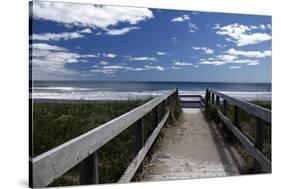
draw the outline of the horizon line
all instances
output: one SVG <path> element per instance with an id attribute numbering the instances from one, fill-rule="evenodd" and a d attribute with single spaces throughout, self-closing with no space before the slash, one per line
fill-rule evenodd
<path id="1" fill-rule="evenodd" d="M 52 80 L 30 80 L 33 81 L 85 81 L 102 82 L 169 82 L 188 83 L 220 83 L 242 83 L 259 84 L 272 84 L 272 81 L 268 82 L 246 82 L 240 81 L 242 82 L 236 81 L 204 81 L 156 81 L 158 80 L 153 81 L 137 80 L 56 80 L 50 79 Z"/>

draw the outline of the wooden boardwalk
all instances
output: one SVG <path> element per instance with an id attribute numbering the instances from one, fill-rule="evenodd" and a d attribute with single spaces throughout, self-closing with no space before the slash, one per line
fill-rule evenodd
<path id="1" fill-rule="evenodd" d="M 32 157 L 32 150 L 30 150 L 29 174 L 30 182 L 30 187 L 45 187 L 52 183 L 55 179 L 60 178 L 63 174 L 67 174 L 70 169 L 79 164 L 79 182 L 81 185 L 88 184 L 99 184 L 99 178 L 98 153 L 101 147 L 109 142 L 128 128 L 133 126 L 134 134 L 134 141 L 135 145 L 134 150 L 135 156 L 117 182 L 122 183 L 130 182 L 136 177 L 138 170 L 143 173 L 142 181 L 154 181 L 178 179 L 200 178 L 239 175 L 245 164 L 231 143 L 226 143 L 221 134 L 216 128 L 215 124 L 211 124 L 206 121 L 203 114 L 204 109 L 208 110 L 210 108 L 216 111 L 218 117 L 224 124 L 230 132 L 229 138 L 238 140 L 244 148 L 254 159 L 254 165 L 255 173 L 271 173 L 271 159 L 266 156 L 264 152 L 265 144 L 265 128 L 271 127 L 271 110 L 269 110 L 242 100 L 231 97 L 217 91 L 210 89 L 206 89 L 205 97 L 198 95 L 179 94 L 178 89 L 173 89 L 126 113 L 56 147 L 35 157 Z M 254 141 L 249 139 L 241 130 L 240 117 L 241 111 L 245 111 L 256 118 L 255 135 Z M 179 123 L 172 126 L 168 125 L 168 121 L 180 102 L 183 109 L 183 114 Z M 160 145 L 153 154 L 151 149 L 161 131 L 164 135 L 160 141 Z M 151 116 L 153 129 L 147 130 L 144 119 L 147 115 Z M 143 168 L 145 157 L 153 155 L 149 164 Z M 233 120 L 229 119 L 232 112 Z M 150 134 L 145 137 L 146 131 Z M 28 101 L 32 104 L 32 98 Z M 232 106 L 233 112 L 229 111 Z"/>
<path id="2" fill-rule="evenodd" d="M 235 149 L 228 144 L 225 143 L 221 135 L 214 125 L 209 124 L 204 117 L 201 109 L 191 109 L 183 108 L 183 115 L 177 126 L 169 126 L 165 128 L 163 137 L 153 155 L 150 164 L 145 167 L 142 181 L 154 181 L 167 180 L 182 179 L 214 177 L 228 176 L 235 175 L 239 175 L 241 167 L 243 167 L 244 162 L 239 156 Z"/>

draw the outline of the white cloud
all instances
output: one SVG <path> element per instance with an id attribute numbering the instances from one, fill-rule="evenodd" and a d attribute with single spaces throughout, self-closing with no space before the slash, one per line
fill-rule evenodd
<path id="1" fill-rule="evenodd" d="M 166 55 L 168 53 L 164 52 L 158 51 L 156 54 L 160 56 Z"/>
<path id="2" fill-rule="evenodd" d="M 196 65 L 193 67 L 198 68 L 199 68 L 199 65 Z"/>
<path id="3" fill-rule="evenodd" d="M 117 29 L 108 29 L 106 30 L 106 34 L 113 36 L 126 34 L 127 33 L 133 30 L 136 30 L 140 28 L 138 27 L 125 27 L 127 28 Z"/>
<path id="4" fill-rule="evenodd" d="M 88 28 L 85 29 L 80 31 L 80 33 L 92 33 L 92 30 Z"/>
<path id="5" fill-rule="evenodd" d="M 180 16 L 172 19 L 171 22 L 182 22 L 186 21 L 188 22 L 188 26 L 189 32 L 194 33 L 197 29 L 198 31 L 198 26 L 197 28 L 196 24 L 193 23 L 189 20 L 191 20 L 189 16 L 185 14 L 185 15 Z"/>
<path id="6" fill-rule="evenodd" d="M 49 33 L 33 34 L 32 36 L 32 40 L 36 40 L 47 41 L 52 40 L 57 41 L 62 39 L 65 40 L 81 38 L 86 37 L 80 33 L 88 33 L 86 34 L 92 33 L 91 29 L 87 28 L 85 29 L 80 31 L 72 32 L 53 33 Z"/>
<path id="7" fill-rule="evenodd" d="M 32 40 L 37 40 L 46 41 L 53 40 L 57 41 L 62 39 L 65 40 L 81 38 L 85 37 L 78 32 L 64 32 L 62 33 L 49 33 L 37 34 L 33 34 L 32 36 Z"/>
<path id="8" fill-rule="evenodd" d="M 219 60 L 215 60 L 209 61 L 211 60 L 202 60 L 198 63 L 200 64 L 213 65 L 221 65 L 226 64 L 226 62 Z"/>
<path id="9" fill-rule="evenodd" d="M 191 47 L 195 50 L 201 50 L 205 52 L 207 54 L 213 54 L 214 52 L 214 50 L 206 47 L 199 47 L 193 46 Z"/>
<path id="10" fill-rule="evenodd" d="M 266 29 L 266 26 L 263 24 L 261 24 L 260 27 L 262 29 Z"/>
<path id="11" fill-rule="evenodd" d="M 92 73 L 102 73 L 106 75 L 111 75 L 115 74 L 115 71 L 108 69 L 101 69 L 97 68 L 99 69 L 93 69 L 89 71 Z"/>
<path id="12" fill-rule="evenodd" d="M 157 58 L 153 57 L 129 57 L 129 60 L 132 61 L 157 61 Z"/>
<path id="13" fill-rule="evenodd" d="M 239 69 L 243 67 L 241 66 L 231 66 L 228 68 L 233 69 Z"/>
<path id="14" fill-rule="evenodd" d="M 42 50 L 57 51 L 66 51 L 66 49 L 64 48 L 53 45 L 45 44 L 47 43 L 33 43 L 31 47 L 33 51 L 36 50 Z"/>
<path id="15" fill-rule="evenodd" d="M 216 44 L 216 46 L 222 48 L 227 46 L 225 44 L 221 45 L 223 44 Z"/>
<path id="16" fill-rule="evenodd" d="M 262 51 L 242 51 L 236 50 L 232 48 L 227 51 L 225 52 L 232 55 L 241 56 L 243 56 L 253 58 L 262 58 L 269 57 L 271 56 L 271 52 L 270 50 Z"/>
<path id="17" fill-rule="evenodd" d="M 96 73 L 110 74 L 114 74 L 119 71 L 123 72 L 132 71 L 147 71 L 151 70 L 164 71 L 165 69 L 164 67 L 160 66 L 149 66 L 147 65 L 143 67 L 133 67 L 121 65 L 106 65 L 101 68 L 97 66 L 96 69 L 91 70 L 91 72 Z"/>
<path id="18" fill-rule="evenodd" d="M 194 65 L 192 63 L 180 62 L 178 61 L 173 64 L 176 66 L 187 66 Z"/>
<path id="19" fill-rule="evenodd" d="M 252 31 L 255 26 L 247 26 L 236 23 L 234 24 L 232 24 L 221 27 L 219 25 L 213 28 L 219 31 L 215 32 L 219 35 L 224 35 L 229 36 L 225 39 L 234 43 L 238 46 L 243 46 L 248 45 L 262 43 L 260 42 L 271 40 L 271 36 L 269 34 L 265 33 L 253 33 Z"/>
<path id="20" fill-rule="evenodd" d="M 217 58 L 218 59 L 221 61 L 227 62 L 231 62 L 235 60 L 236 58 L 237 60 L 237 56 L 231 55 L 220 55 L 216 56 Z"/>
<path id="21" fill-rule="evenodd" d="M 255 65 L 259 65 L 261 63 L 255 62 L 251 62 L 253 63 L 249 63 L 246 65 L 254 66 Z"/>
<path id="22" fill-rule="evenodd" d="M 198 26 L 197 28 L 196 24 L 189 22 L 188 24 L 189 32 L 194 33 L 197 29 L 198 31 Z"/>
<path id="23" fill-rule="evenodd" d="M 118 56 L 116 54 L 110 53 L 103 53 L 103 56 L 107 58 L 116 58 Z"/>
<path id="24" fill-rule="evenodd" d="M 106 61 L 102 61 L 101 60 L 100 65 L 107 65 L 110 64 Z"/>
<path id="25" fill-rule="evenodd" d="M 40 77 L 40 75 L 70 75 L 79 74 L 79 71 L 71 70 L 66 68 L 65 65 L 79 62 L 83 62 L 88 61 L 84 59 L 87 58 L 93 58 L 97 57 L 97 55 L 85 54 L 80 54 L 71 52 L 64 48 L 58 46 L 46 44 L 47 43 L 36 43 L 32 44 L 32 70 L 35 75 Z"/>
<path id="26" fill-rule="evenodd" d="M 172 66 L 171 69 L 177 70 L 182 69 L 184 69 L 182 67 Z"/>
<path id="27" fill-rule="evenodd" d="M 172 37 L 171 39 L 174 44 L 175 42 L 175 44 L 179 42 L 177 38 L 176 37 Z"/>
<path id="28" fill-rule="evenodd" d="M 122 69 L 127 68 L 125 66 L 113 65 L 109 66 L 105 66 L 102 68 L 107 69 Z"/>
<path id="29" fill-rule="evenodd" d="M 230 63 L 242 64 L 253 65 L 257 65 L 260 63 L 256 60 L 246 59 L 240 59 L 236 60 Z"/>
<path id="30" fill-rule="evenodd" d="M 106 31 L 110 27 L 115 26 L 120 23 L 126 23 L 131 25 L 135 25 L 142 21 L 144 21 L 153 18 L 153 12 L 147 8 L 126 7 L 112 6 L 108 6 L 85 4 L 68 3 L 52 2 L 45 2 L 35 1 L 33 4 L 33 15 L 35 19 L 42 19 L 55 22 L 64 24 L 69 27 L 74 26 L 86 27 L 99 28 Z M 112 33 L 117 32 L 116 30 Z"/>
<path id="31" fill-rule="evenodd" d="M 165 68 L 161 66 L 145 66 L 145 68 L 150 69 L 154 69 L 160 71 L 165 71 Z"/>
<path id="32" fill-rule="evenodd" d="M 189 16 L 185 14 L 185 15 L 180 16 L 172 19 L 171 22 L 182 22 L 188 20 L 190 20 L 190 17 Z"/>
<path id="33" fill-rule="evenodd" d="M 232 64 L 242 64 L 253 65 L 257 65 L 260 63 L 256 60 L 248 59 L 237 59 L 239 58 L 235 55 L 224 54 L 222 55 L 218 55 L 214 58 L 202 59 L 200 60 L 199 64 L 216 65 Z"/>

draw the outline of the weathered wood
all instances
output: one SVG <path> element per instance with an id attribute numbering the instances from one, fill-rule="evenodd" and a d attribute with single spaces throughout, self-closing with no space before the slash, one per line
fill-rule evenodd
<path id="1" fill-rule="evenodd" d="M 271 163 L 262 153 L 259 149 L 255 148 L 254 144 L 252 144 L 249 140 L 239 129 L 235 127 L 227 117 L 225 117 L 221 111 L 217 110 L 218 114 L 220 118 L 227 126 L 239 140 L 243 145 L 248 152 L 253 156 L 265 171 L 270 173 L 271 171 Z"/>
<path id="2" fill-rule="evenodd" d="M 159 110 L 157 105 L 154 109 L 154 124 L 155 128 L 156 128 L 159 122 Z"/>
<path id="3" fill-rule="evenodd" d="M 255 147 L 259 149 L 261 151 L 263 150 L 264 134 L 264 121 L 262 119 L 258 118 L 257 119 L 256 128 L 256 132 Z"/>
<path id="4" fill-rule="evenodd" d="M 96 151 L 81 162 L 80 167 L 80 185 L 97 184 L 99 183 L 98 164 L 98 152 Z"/>
<path id="5" fill-rule="evenodd" d="M 261 151 L 262 152 L 263 152 L 263 148 L 264 136 L 264 121 L 262 119 L 258 118 L 257 117 L 256 126 L 256 134 L 255 143 L 255 147 Z M 262 170 L 260 166 L 259 166 L 257 162 L 256 161 L 254 166 L 255 168 L 256 173 L 257 172 L 262 172 Z"/>
<path id="6" fill-rule="evenodd" d="M 199 100 L 181 100 L 181 103 L 201 103 L 201 101 Z"/>
<path id="7" fill-rule="evenodd" d="M 212 100 L 211 98 L 211 101 L 213 105 L 214 103 L 215 96 L 214 93 L 211 93 Z"/>
<path id="8" fill-rule="evenodd" d="M 144 158 L 154 142 L 158 135 L 160 131 L 166 122 L 169 116 L 170 112 L 168 111 L 165 115 L 164 117 L 153 132 L 150 136 L 146 141 L 144 146 L 143 147 L 138 153 L 137 155 L 130 164 L 122 176 L 119 180 L 118 183 L 125 183 L 130 182 L 138 168 L 142 162 Z"/>
<path id="9" fill-rule="evenodd" d="M 253 115 L 258 117 L 269 123 L 271 123 L 271 110 L 269 110 L 265 108 L 261 107 L 251 103 L 244 101 L 243 100 L 231 97 L 224 94 L 211 89 L 208 89 L 211 93 L 219 96 L 223 99 L 227 100 L 229 104 L 232 104 L 237 106 Z"/>
<path id="10" fill-rule="evenodd" d="M 135 127 L 135 152 L 138 153 L 138 152 L 142 147 L 144 143 L 144 131 L 143 118 L 139 119 Z"/>
<path id="11" fill-rule="evenodd" d="M 200 94 L 200 100 L 201 108 L 204 108 L 205 106 L 205 100 Z"/>
<path id="12" fill-rule="evenodd" d="M 236 127 L 240 129 L 240 108 L 237 106 L 235 106 L 234 109 L 234 121 L 233 122 Z"/>
<path id="13" fill-rule="evenodd" d="M 220 97 L 216 95 L 216 105 L 219 106 L 220 104 Z"/>
<path id="14" fill-rule="evenodd" d="M 210 93 L 208 89 L 206 90 L 205 99 L 205 104 L 206 108 L 208 108 L 210 100 Z"/>
<path id="15" fill-rule="evenodd" d="M 223 113 L 227 118 L 227 116 L 228 112 L 227 114 L 228 110 L 228 104 L 226 100 L 224 98 L 223 103 Z"/>
<path id="16" fill-rule="evenodd" d="M 130 126 L 145 115 L 171 95 L 175 93 L 176 90 L 172 90 L 144 104 L 100 126 L 89 131 L 54 148 L 32 159 L 33 183 L 33 187 L 43 187 L 47 185 L 83 160 L 119 134 Z"/>
<path id="17" fill-rule="evenodd" d="M 143 147 L 144 143 L 144 129 L 143 118 L 139 119 L 135 127 L 135 154 L 138 154 L 139 150 Z M 143 161 L 138 168 L 142 171 L 143 169 Z"/>
<path id="18" fill-rule="evenodd" d="M 180 95 L 178 96 L 182 98 L 189 97 L 194 97 L 194 98 L 198 97 L 199 98 L 203 96 L 199 95 L 192 95 L 182 94 L 184 95 Z"/>
<path id="19" fill-rule="evenodd" d="M 200 97 L 201 102 L 205 107 L 205 100 L 201 94 Z"/>

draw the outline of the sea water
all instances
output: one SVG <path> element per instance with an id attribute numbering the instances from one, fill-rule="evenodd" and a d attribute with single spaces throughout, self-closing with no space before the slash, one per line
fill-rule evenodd
<path id="1" fill-rule="evenodd" d="M 246 100 L 271 100 L 272 93 L 271 92 L 271 83 L 235 83 L 213 82 L 141 82 L 109 81 L 33 81 L 32 90 L 32 98 L 37 99 L 66 99 L 73 100 L 77 99 L 84 100 L 120 100 L 137 99 L 156 96 L 175 88 L 178 88 L 180 94 L 196 94 L 205 95 L 206 88 L 212 88 L 228 95 Z"/>

